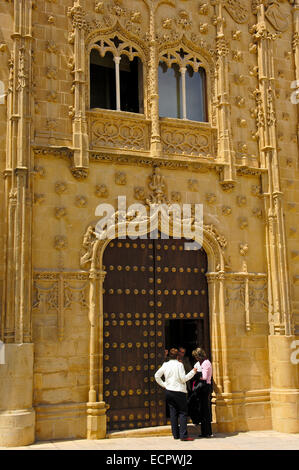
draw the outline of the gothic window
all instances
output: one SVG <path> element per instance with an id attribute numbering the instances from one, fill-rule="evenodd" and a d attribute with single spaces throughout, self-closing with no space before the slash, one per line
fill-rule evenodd
<path id="1" fill-rule="evenodd" d="M 96 108 L 107 109 L 137 113 L 143 113 L 143 66 L 136 50 L 131 46 L 125 44 L 125 42 L 116 37 L 110 41 L 110 39 L 102 40 L 93 45 L 90 55 L 90 108 Z"/>
<path id="2" fill-rule="evenodd" d="M 159 111 L 160 117 L 169 117 L 204 122 L 208 121 L 207 110 L 206 85 L 206 73 L 200 60 L 195 57 L 190 53 L 186 53 L 181 49 L 178 51 L 169 52 L 162 56 L 159 65 Z"/>

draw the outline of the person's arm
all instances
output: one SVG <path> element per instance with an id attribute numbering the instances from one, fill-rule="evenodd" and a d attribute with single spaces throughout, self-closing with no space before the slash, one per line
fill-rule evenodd
<path id="1" fill-rule="evenodd" d="M 184 367 L 182 363 L 180 363 L 179 370 L 179 376 L 182 383 L 186 383 L 188 381 L 194 376 L 197 371 L 196 369 L 192 369 L 188 374 L 185 374 L 185 372 Z"/>
<path id="2" fill-rule="evenodd" d="M 164 374 L 164 369 L 163 367 L 164 363 L 159 370 L 155 373 L 155 377 L 154 375 L 156 381 L 161 387 L 165 389 L 166 388 L 165 383 L 161 378 Z"/>
<path id="3" fill-rule="evenodd" d="M 202 365 L 202 376 L 201 380 L 207 380 L 208 376 L 208 372 L 210 368 L 210 365 L 208 361 L 205 361 Z"/>
<path id="4" fill-rule="evenodd" d="M 194 367 L 197 371 L 198 373 L 202 372 L 202 368 L 199 361 L 194 365 Z"/>

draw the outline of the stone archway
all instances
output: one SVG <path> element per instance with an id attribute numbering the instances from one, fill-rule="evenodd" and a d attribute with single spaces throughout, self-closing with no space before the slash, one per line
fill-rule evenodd
<path id="1" fill-rule="evenodd" d="M 104 342 L 103 333 L 104 329 L 103 290 L 103 285 L 106 273 L 103 268 L 103 257 L 105 249 L 110 242 L 119 236 L 117 232 L 103 240 L 98 239 L 93 226 L 89 226 L 84 237 L 83 246 L 85 252 L 81 258 L 81 265 L 85 267 L 89 264 L 90 293 L 89 299 L 90 342 L 89 399 L 87 406 L 87 438 L 92 439 L 105 438 L 107 433 L 106 410 L 106 404 L 104 399 L 103 366 L 103 349 Z M 210 334 L 211 342 L 211 352 L 213 357 L 214 371 L 214 380 L 219 394 L 224 393 L 228 394 L 232 391 L 228 371 L 227 348 L 227 340 L 225 320 L 225 306 L 224 291 L 225 269 L 224 249 L 227 243 L 224 237 L 218 233 L 214 225 L 203 225 L 203 248 L 207 254 L 208 260 L 208 266 L 207 277 L 209 285 Z M 130 230 L 127 220 L 124 224 L 129 235 Z M 172 236 L 174 227 L 170 226 L 169 235 Z M 144 234 L 148 233 L 150 229 L 144 228 Z M 149 223 L 144 227 L 150 227 Z M 157 228 L 161 231 L 161 225 Z"/>

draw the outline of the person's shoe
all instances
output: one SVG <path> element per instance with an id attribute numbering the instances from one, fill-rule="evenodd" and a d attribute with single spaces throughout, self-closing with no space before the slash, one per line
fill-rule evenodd
<path id="1" fill-rule="evenodd" d="M 179 439 L 182 441 L 194 441 L 194 438 L 188 437 L 184 438 Z"/>
<path id="2" fill-rule="evenodd" d="M 214 436 L 212 435 L 203 435 L 201 434 L 197 437 L 202 438 L 210 438 Z"/>

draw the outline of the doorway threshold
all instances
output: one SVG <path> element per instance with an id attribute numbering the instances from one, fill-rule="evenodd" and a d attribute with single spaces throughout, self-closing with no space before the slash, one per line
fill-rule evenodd
<path id="1" fill-rule="evenodd" d="M 117 438 L 127 438 L 148 437 L 171 436 L 172 434 L 170 424 L 165 426 L 161 426 L 141 428 L 129 430 L 117 431 L 113 431 L 107 434 L 106 438 L 110 439 Z M 200 431 L 200 426 L 197 426 L 190 424 L 188 426 L 188 431 L 190 435 L 194 434 L 197 435 Z"/>

